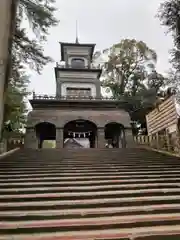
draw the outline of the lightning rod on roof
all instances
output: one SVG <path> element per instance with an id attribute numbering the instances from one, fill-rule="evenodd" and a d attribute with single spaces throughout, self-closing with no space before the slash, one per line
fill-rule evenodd
<path id="1" fill-rule="evenodd" d="M 78 21 L 76 19 L 76 44 L 79 44 L 78 31 Z"/>

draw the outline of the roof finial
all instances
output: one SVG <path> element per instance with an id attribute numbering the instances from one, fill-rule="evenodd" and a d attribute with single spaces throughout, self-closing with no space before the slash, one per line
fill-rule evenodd
<path id="1" fill-rule="evenodd" d="M 76 44 L 79 44 L 78 33 L 78 23 L 76 19 Z"/>

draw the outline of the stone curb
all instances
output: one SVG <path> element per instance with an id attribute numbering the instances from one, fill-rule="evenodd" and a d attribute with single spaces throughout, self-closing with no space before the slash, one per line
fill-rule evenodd
<path id="1" fill-rule="evenodd" d="M 168 152 L 166 151 L 160 150 L 153 148 L 145 146 L 143 146 L 139 147 L 145 149 L 160 153 L 165 154 L 171 156 L 177 157 L 180 158 L 180 155 L 173 153 Z"/>
<path id="2" fill-rule="evenodd" d="M 0 154 L 0 159 L 1 159 L 12 154 L 20 149 L 21 148 L 16 148 L 14 149 L 9 151 L 2 154 Z"/>

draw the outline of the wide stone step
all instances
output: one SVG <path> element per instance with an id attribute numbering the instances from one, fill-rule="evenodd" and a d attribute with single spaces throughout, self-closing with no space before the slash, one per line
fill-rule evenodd
<path id="1" fill-rule="evenodd" d="M 84 239 L 108 240 L 112 239 L 135 240 L 149 240 L 180 239 L 180 162 L 178 158 L 171 157 L 140 149 L 120 150 L 114 149 L 96 150 L 54 150 L 36 151 L 26 150 L 17 152 L 13 155 L 0 161 L 0 239 L 47 240 L 63 239 L 70 240 Z"/>
<path id="2" fill-rule="evenodd" d="M 112 155 L 107 157 L 99 155 L 102 156 L 101 157 L 98 162 L 96 161 L 96 157 L 82 157 L 82 159 L 81 159 L 78 157 L 73 157 L 72 155 L 71 159 L 67 159 L 62 157 L 58 157 L 54 158 L 46 156 L 40 155 L 42 156 L 37 156 L 33 157 L 31 156 L 27 158 L 21 158 L 20 156 L 16 156 L 20 159 L 17 159 L 17 163 L 21 163 L 23 161 L 24 163 L 28 163 L 32 162 L 37 163 L 37 161 L 35 160 L 39 159 L 40 163 L 48 163 L 51 158 L 52 163 L 58 163 L 62 162 L 63 163 L 67 162 L 67 164 L 77 163 L 77 164 L 81 165 L 85 164 L 98 163 L 108 163 L 109 159 L 112 163 L 122 163 L 124 164 L 130 162 L 130 163 L 145 162 L 153 162 L 155 160 L 159 161 L 162 159 L 164 159 L 163 163 L 170 163 L 173 159 L 173 163 L 178 163 L 178 158 L 173 157 L 161 156 L 155 156 L 147 157 L 146 155 L 142 156 L 133 155 L 132 157 L 124 156 L 121 158 L 119 158 L 119 155 L 115 156 Z M 13 163 L 13 159 L 12 158 L 10 159 L 6 159 L 6 161 L 2 160 L 0 164 L 8 164 Z"/>
<path id="3" fill-rule="evenodd" d="M 74 172 L 79 171 L 89 171 L 87 170 L 94 171 L 105 171 L 115 169 L 120 169 L 124 171 L 128 171 L 132 170 L 137 171 L 142 169 L 143 170 L 158 170 L 162 169 L 166 170 L 170 169 L 171 170 L 179 170 L 179 167 L 177 166 L 172 167 L 172 166 L 155 165 L 149 166 L 141 165 L 138 165 L 134 166 L 126 166 L 100 167 L 85 167 L 81 168 L 70 166 L 71 167 L 61 168 L 61 166 L 57 167 L 56 166 L 52 167 L 45 166 L 43 167 L 31 167 L 27 168 L 21 167 L 17 167 L 15 168 L 12 166 L 8 168 L 1 168 L 1 173 L 4 174 L 23 173 L 35 173 L 40 172 L 38 173 L 50 172 L 58 172 L 73 171 L 74 169 Z"/>
<path id="4" fill-rule="evenodd" d="M 106 196 L 110 197 L 115 197 L 127 195 L 140 195 L 142 194 L 143 196 L 148 195 L 158 195 L 167 194 L 165 195 L 171 194 L 175 194 L 180 195 L 180 188 L 167 188 L 155 189 L 151 188 L 153 189 L 149 189 L 127 190 L 123 190 L 103 191 L 84 192 L 80 192 L 72 193 L 74 192 L 64 193 L 65 192 L 57 193 L 46 193 L 26 194 L 12 194 L 0 195 L 0 200 L 4 199 L 9 200 L 18 199 L 19 197 L 22 201 L 23 200 L 31 198 L 35 198 L 37 199 L 40 198 L 58 198 L 62 199 L 67 198 L 71 199 L 72 198 L 91 198 L 102 197 L 102 198 Z"/>
<path id="5" fill-rule="evenodd" d="M 152 214 L 148 215 L 126 216 L 100 217 L 96 218 L 71 219 L 50 220 L 30 221 L 15 221 L 17 222 L 11 221 L 4 221 L 0 223 L 0 234 L 9 232 L 16 233 L 28 232 L 28 229 L 38 232 L 40 230 L 46 228 L 46 232 L 54 230 L 55 228 L 59 231 L 87 230 L 91 230 L 106 229 L 108 225 L 108 229 L 119 228 L 129 228 L 145 226 L 155 226 L 159 224 L 166 226 L 176 224 L 180 224 L 180 213 L 175 213 L 171 214 Z"/>
<path id="6" fill-rule="evenodd" d="M 152 179 L 157 178 L 155 179 L 162 178 L 176 178 L 180 177 L 180 173 L 164 173 L 160 174 L 148 174 L 128 175 L 122 174 L 124 175 L 114 175 L 116 174 L 110 175 L 103 175 L 105 176 L 98 175 L 86 176 L 88 175 L 82 176 L 69 176 L 51 177 L 46 176 L 44 177 L 32 177 L 32 176 L 20 178 L 19 179 L 15 177 L 13 178 L 4 178 L 0 179 L 0 183 L 6 183 L 4 182 L 11 183 L 16 183 L 28 181 L 34 182 L 41 181 L 55 181 L 74 180 L 84 180 L 89 181 L 93 179 L 106 180 L 108 179 L 113 180 L 119 180 L 132 179 L 136 180 L 141 179 L 145 180 L 145 178 L 148 179 Z"/>
<path id="7" fill-rule="evenodd" d="M 43 201 L 37 201 L 36 199 L 33 201 L 29 201 L 11 202 L 13 201 L 0 202 L 0 210 L 3 210 L 3 208 L 9 209 L 14 208 L 31 209 L 29 208 L 34 209 L 34 207 L 38 207 L 42 209 L 45 207 L 53 207 L 57 206 L 62 208 L 66 208 L 70 207 L 73 208 L 80 207 L 84 207 L 92 205 L 91 207 L 96 206 L 111 205 L 121 204 L 121 206 L 130 206 L 130 205 L 134 206 L 138 206 L 142 204 L 154 204 L 159 203 L 159 202 L 163 204 L 170 203 L 178 203 L 180 200 L 180 195 L 170 195 L 168 196 L 147 196 L 135 197 L 131 197 L 107 198 L 109 197 L 103 198 L 99 198 L 87 199 L 67 200 L 59 200 L 61 199 L 48 201 L 49 200 Z"/>
<path id="8" fill-rule="evenodd" d="M 53 180 L 55 181 L 36 181 L 28 182 L 30 181 L 23 182 L 25 181 L 15 182 L 10 182 L 4 181 L 6 182 L 0 182 L 0 188 L 6 188 L 10 186 L 11 188 L 16 187 L 30 186 L 34 187 L 34 186 L 38 187 L 43 186 L 86 186 L 103 185 L 101 184 L 107 185 L 112 184 L 116 185 L 121 183 L 124 184 L 143 183 L 147 183 L 147 184 L 151 182 L 154 183 L 173 183 L 180 184 L 180 176 L 179 178 L 175 177 L 171 177 L 169 178 L 164 178 L 136 179 L 118 179 L 98 180 L 89 180 L 83 181 L 85 180 L 71 181 L 67 180 L 65 181 Z"/>
<path id="9" fill-rule="evenodd" d="M 48 174 L 53 173 L 57 174 L 62 173 L 83 173 L 87 172 L 92 173 L 97 172 L 102 173 L 106 172 L 104 173 L 112 172 L 113 169 L 115 171 L 113 172 L 119 171 L 123 172 L 135 171 L 152 171 L 155 173 L 162 170 L 162 172 L 165 171 L 179 171 L 180 169 L 180 168 L 176 166 L 172 167 L 174 166 L 144 166 L 140 165 L 142 166 L 130 166 L 126 167 L 120 166 L 111 166 L 102 168 L 100 167 L 97 168 L 93 167 L 83 168 L 73 167 L 63 168 L 59 167 L 59 168 L 56 167 L 44 169 L 40 168 L 27 169 L 25 170 L 20 168 L 14 169 L 12 167 L 8 169 L 7 168 L 2 171 L 0 169 L 0 175 L 3 176 L 14 175 L 14 176 L 18 174 L 24 175 L 31 174 L 31 175 L 38 174 Z"/>
<path id="10" fill-rule="evenodd" d="M 77 193 L 70 192 L 66 193 L 62 192 L 58 193 L 58 192 L 54 193 L 50 193 L 22 194 L 10 194 L 0 195 L 0 203 L 2 200 L 7 201 L 17 201 L 21 202 L 22 201 L 26 201 L 30 199 L 33 201 L 34 199 L 38 200 L 55 199 L 62 199 L 60 200 L 69 199 L 86 199 L 101 198 L 110 197 L 108 198 L 131 196 L 159 196 L 164 195 L 168 196 L 168 195 L 172 196 L 173 195 L 179 196 L 180 194 L 180 188 L 169 188 L 155 189 L 151 188 L 153 189 L 148 189 L 128 190 L 123 190 L 103 191 L 83 192 L 75 192 Z"/>
<path id="11" fill-rule="evenodd" d="M 74 167 L 81 168 L 86 168 L 90 167 L 97 168 L 103 168 L 107 167 L 111 165 L 127 167 L 129 166 L 131 167 L 132 166 L 136 167 L 137 166 L 147 166 L 151 165 L 154 166 L 158 166 L 158 165 L 163 167 L 169 166 L 173 167 L 174 166 L 180 167 L 180 163 L 179 162 L 171 164 L 171 162 L 161 162 L 162 158 L 161 160 L 157 160 L 156 158 L 156 162 L 152 161 L 146 161 L 126 162 L 123 163 L 119 162 L 108 162 L 110 163 L 104 162 L 99 164 L 97 163 L 92 163 L 94 162 L 83 164 L 78 162 L 78 163 L 75 162 L 67 164 L 68 163 L 61 163 L 61 161 L 41 162 L 38 159 L 37 161 L 39 162 L 22 162 L 14 164 L 14 162 L 8 163 L 1 163 L 0 166 L 2 167 L 11 168 L 9 167 L 20 168 L 28 168 L 41 167 L 45 166 L 52 167 L 58 167 L 58 166 L 66 169 L 67 168 L 71 167 L 76 168 Z"/>
<path id="12" fill-rule="evenodd" d="M 11 240 L 9 239 L 18 240 L 73 240 L 90 240 L 94 239 L 99 240 L 115 240 L 116 239 L 127 240 L 179 240 L 180 234 L 180 225 L 168 226 L 164 226 L 158 225 L 160 226 L 155 226 L 134 228 L 128 229 L 130 228 L 121 228 L 100 230 L 76 231 L 69 231 L 63 232 L 57 231 L 53 233 L 52 232 L 48 233 L 42 233 L 20 234 L 10 234 L 0 236 L 0 240 Z"/>
<path id="13" fill-rule="evenodd" d="M 153 171 L 130 171 L 126 170 L 126 171 L 119 170 L 116 168 L 115 167 L 114 171 L 110 170 L 106 172 L 102 171 L 103 172 L 95 171 L 85 171 L 81 172 L 73 171 L 64 172 L 64 171 L 57 173 L 52 172 L 54 173 L 49 172 L 45 173 L 37 173 L 29 174 L 25 173 L 13 174 L 1 174 L 0 172 L 0 180 L 3 179 L 7 179 L 11 178 L 12 179 L 21 178 L 40 177 L 48 177 L 59 176 L 57 177 L 65 176 L 69 177 L 74 176 L 78 177 L 81 176 L 108 176 L 106 175 L 115 176 L 119 175 L 121 176 L 129 174 L 127 175 L 137 176 L 135 175 L 141 176 L 142 174 L 147 175 L 151 175 L 160 174 L 158 175 L 166 174 L 168 175 L 173 173 L 174 174 L 178 175 L 180 174 L 180 170 L 163 170 L 161 171 L 156 169 Z"/>
<path id="14" fill-rule="evenodd" d="M 132 162 L 141 161 L 145 160 L 146 157 L 147 161 L 151 161 L 154 159 L 162 159 L 162 157 L 166 163 L 172 159 L 175 161 L 178 161 L 178 157 L 170 156 L 156 153 L 152 153 L 148 156 L 146 152 L 143 153 L 145 154 L 138 154 L 138 152 L 132 153 L 134 154 L 128 154 L 127 152 L 124 154 L 119 153 L 115 154 L 114 155 L 111 151 L 109 155 L 106 155 L 108 154 L 102 155 L 101 152 L 98 156 L 97 154 L 93 155 L 88 155 L 88 152 L 85 156 L 81 155 L 78 156 L 74 154 L 72 154 L 68 158 L 65 154 L 64 156 L 60 154 L 58 156 L 55 152 L 50 155 L 44 154 L 43 153 L 39 154 L 31 155 L 33 154 L 27 154 L 27 155 L 23 157 L 23 156 L 17 154 L 17 156 L 14 155 L 15 158 L 18 157 L 17 161 L 20 162 L 20 158 L 21 159 L 26 162 L 30 161 L 29 155 L 34 163 L 37 158 L 41 160 L 42 161 L 46 161 L 50 158 L 53 162 L 58 161 L 67 161 L 68 163 L 72 162 L 76 162 L 83 163 L 86 158 L 87 162 L 96 162 L 96 157 L 102 156 L 103 157 L 98 161 L 103 162 L 108 161 L 108 158 L 111 157 L 111 161 L 116 162 L 123 162 L 123 159 L 127 159 L 131 161 Z M 11 156 L 7 156 L 6 160 L 7 164 L 8 162 L 12 162 L 13 160 Z"/>
<path id="15" fill-rule="evenodd" d="M 81 219 L 82 218 L 92 217 L 109 216 L 117 216 L 134 215 L 146 214 L 147 215 L 151 214 L 170 213 L 180 213 L 180 204 L 153 204 L 155 205 L 133 206 L 125 207 L 121 207 L 97 208 L 99 209 L 91 208 L 87 208 L 81 209 L 83 208 L 69 209 L 47 210 L 46 211 L 42 210 L 37 210 L 31 211 L 27 210 L 11 211 L 2 211 L 0 212 L 0 216 L 1 220 L 7 219 L 11 219 L 12 220 L 16 219 L 17 221 L 25 219 L 28 220 L 32 220 L 32 219 L 36 220 L 41 217 L 44 219 L 59 218 L 57 219 L 77 218 Z"/>
<path id="16" fill-rule="evenodd" d="M 173 188 L 180 189 L 180 183 L 176 182 L 174 183 L 148 183 L 144 184 L 140 183 L 134 184 L 120 184 L 114 185 L 116 184 L 110 185 L 100 185 L 80 186 L 65 186 L 67 187 L 59 186 L 60 187 L 56 186 L 55 187 L 52 185 L 48 187 L 37 187 L 33 186 L 24 188 L 23 186 L 19 188 L 18 187 L 14 188 L 13 187 L 8 185 L 7 188 L 0 189 L 0 194 L 5 194 L 12 193 L 10 194 L 25 193 L 29 193 L 54 192 L 64 192 L 62 193 L 71 192 L 77 192 L 81 191 L 86 192 L 92 192 L 96 190 L 108 191 L 113 190 L 121 190 L 128 189 L 126 190 L 146 189 L 153 189 L 151 188 L 162 190 L 162 188 Z"/>
<path id="17" fill-rule="evenodd" d="M 69 216 L 72 218 L 77 216 L 78 214 L 79 218 L 81 218 L 85 217 L 89 217 L 92 215 L 96 215 L 96 216 L 108 214 L 110 215 L 112 214 L 116 214 L 123 215 L 128 213 L 132 215 L 135 215 L 146 212 L 146 214 L 151 214 L 152 212 L 154 213 L 157 211 L 171 211 L 175 210 L 176 212 L 180 212 L 180 203 L 178 204 L 159 204 L 149 205 L 137 206 L 121 207 L 97 208 L 99 209 L 93 208 L 85 208 L 67 209 L 51 210 L 47 210 L 45 211 L 41 210 L 37 210 L 31 211 L 27 210 L 11 211 L 1 211 L 0 213 L 0 217 L 23 217 L 40 216 L 46 217 L 51 216 L 57 216 L 60 218 L 64 217 Z"/>

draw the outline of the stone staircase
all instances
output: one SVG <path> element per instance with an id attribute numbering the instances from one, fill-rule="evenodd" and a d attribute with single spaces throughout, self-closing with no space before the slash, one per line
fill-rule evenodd
<path id="1" fill-rule="evenodd" d="M 98 240 L 122 239 L 125 240 L 131 239 L 142 240 L 180 240 L 180 159 L 141 149 L 103 149 L 59 150 L 22 150 L 0 161 L 0 239 L 5 240 Z"/>

